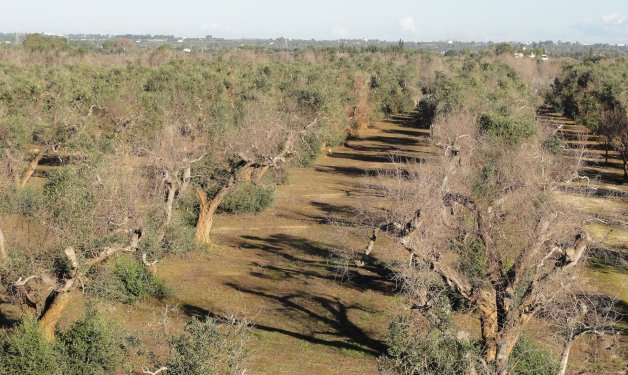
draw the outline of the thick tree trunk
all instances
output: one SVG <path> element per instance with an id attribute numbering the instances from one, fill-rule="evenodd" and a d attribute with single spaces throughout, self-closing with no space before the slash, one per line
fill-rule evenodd
<path id="1" fill-rule="evenodd" d="M 229 183 L 221 188 L 213 199 L 209 200 L 206 193 L 202 189 L 197 189 L 196 192 L 200 202 L 199 215 L 196 227 L 196 239 L 197 243 L 208 245 L 211 245 L 210 233 L 212 228 L 214 215 L 218 207 L 222 202 L 234 184 L 235 183 L 230 181 Z"/>
<path id="2" fill-rule="evenodd" d="M 496 373 L 499 375 L 509 375 L 509 360 L 513 349 L 517 342 L 519 338 L 519 332 L 517 331 L 515 332 L 511 332 L 505 335 L 497 341 L 496 366 Z"/>
<path id="3" fill-rule="evenodd" d="M 199 216 L 196 227 L 196 236 L 195 236 L 197 243 L 208 245 L 212 244 L 210 235 L 213 224 L 213 213 L 211 213 L 207 210 L 202 210 L 199 212 Z"/>
<path id="4" fill-rule="evenodd" d="M 39 320 L 39 326 L 43 333 L 46 340 L 51 341 L 54 339 L 57 324 L 63 312 L 67 307 L 71 301 L 73 296 L 73 292 L 56 292 L 50 296 L 45 308 Z"/>
<path id="5" fill-rule="evenodd" d="M 5 238 L 3 234 L 1 227 L 0 229 L 0 261 L 5 260 L 8 256 L 5 246 Z"/>
<path id="6" fill-rule="evenodd" d="M 166 231 L 171 221 L 172 217 L 173 205 L 175 199 L 176 187 L 171 183 L 167 183 L 167 195 L 165 204 L 164 209 L 165 213 L 165 217 L 160 227 L 156 238 L 159 245 L 163 240 L 166 234 Z"/>
<path id="7" fill-rule="evenodd" d="M 256 169 L 254 173 L 253 174 L 253 181 L 257 183 L 261 181 L 264 176 L 268 171 L 270 168 L 270 166 L 269 165 L 265 165 L 260 168 Z"/>
<path id="8" fill-rule="evenodd" d="M 162 229 L 166 227 L 170 224 L 172 217 L 173 205 L 175 197 L 176 190 L 174 185 L 172 184 L 168 184 L 167 187 L 167 196 L 166 200 L 165 209 L 166 217 L 162 225 Z"/>
<path id="9" fill-rule="evenodd" d="M 482 340 L 484 347 L 486 362 L 493 362 L 496 360 L 498 331 L 498 322 L 497 305 L 494 291 L 479 291 L 478 304 L 480 315 Z"/>
<path id="10" fill-rule="evenodd" d="M 18 187 L 21 188 L 25 187 L 25 186 L 34 172 L 40 160 L 43 158 L 44 154 L 44 150 L 43 149 L 38 151 L 38 152 L 28 165 L 21 178 L 18 182 Z"/>
<path id="11" fill-rule="evenodd" d="M 242 181 L 247 182 L 251 182 L 253 179 L 253 172 L 254 172 L 253 168 L 250 168 L 242 172 L 241 177 Z"/>
<path id="12" fill-rule="evenodd" d="M 565 342 L 561 355 L 559 370 L 558 369 L 557 375 L 565 375 L 569 358 L 570 352 L 571 347 L 573 342 L 572 340 L 569 340 Z"/>

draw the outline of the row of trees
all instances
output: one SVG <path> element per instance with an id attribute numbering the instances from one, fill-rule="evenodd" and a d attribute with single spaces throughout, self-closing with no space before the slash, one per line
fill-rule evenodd
<path id="1" fill-rule="evenodd" d="M 349 134 L 362 131 L 375 116 L 411 108 L 410 69 L 392 70 L 396 55 L 353 61 L 339 60 L 333 65 L 306 63 L 265 63 L 216 60 L 169 61 L 152 68 L 90 64 L 56 66 L 0 64 L 0 158 L 2 169 L 0 186 L 0 279 L 5 291 L 28 318 L 24 330 L 35 322 L 45 342 L 54 342 L 67 309 L 81 292 L 98 299 L 128 302 L 148 297 L 167 298 L 168 289 L 151 270 L 163 255 L 211 246 L 211 230 L 215 213 L 240 187 L 247 186 L 245 194 L 267 194 L 273 175 L 289 165 L 310 165 L 323 146 L 342 142 Z M 18 371 L 7 364 L 6 372 Z M 361 63 L 361 69 L 352 68 L 353 63 Z"/>
<path id="2" fill-rule="evenodd" d="M 608 165 L 608 153 L 609 149 L 616 151 L 622 159 L 624 179 L 628 180 L 628 74 L 628 63 L 622 59 L 611 59 L 607 60 L 591 58 L 581 62 L 565 65 L 561 74 L 554 82 L 551 100 L 556 107 L 567 115 L 581 122 L 602 139 L 606 151 L 605 160 Z"/>
<path id="3" fill-rule="evenodd" d="M 562 157 L 555 141 L 555 130 L 542 127 L 535 122 L 536 97 L 511 67 L 501 63 L 468 59 L 454 69 L 454 74 L 439 74 L 426 99 L 433 110 L 432 137 L 436 159 L 420 165 L 401 165 L 399 170 L 384 175 L 373 191 L 388 201 L 386 214 L 370 220 L 376 224 L 358 264 L 370 262 L 371 253 L 377 250 L 376 240 L 383 235 L 391 237 L 410 254 L 410 262 L 397 270 L 412 309 L 392 325 L 390 350 L 383 362 L 385 370 L 410 374 L 427 373 L 565 373 L 572 341 L 579 335 L 607 326 L 611 304 L 604 298 L 587 293 L 580 270 L 592 240 L 584 228 L 585 218 L 577 211 L 557 198 L 555 192 L 562 185 L 577 176 L 578 161 Z M 550 356 L 534 359 L 524 353 L 531 346 L 524 336 L 530 321 L 552 322 L 563 343 L 561 362 L 555 365 Z M 470 340 L 469 334 L 457 329 L 452 315 L 457 309 L 475 316 L 481 332 L 479 341 Z"/>

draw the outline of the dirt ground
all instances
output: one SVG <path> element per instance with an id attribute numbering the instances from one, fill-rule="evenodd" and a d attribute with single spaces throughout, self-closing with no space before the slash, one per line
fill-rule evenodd
<path id="1" fill-rule="evenodd" d="M 181 310 L 190 315 L 235 315 L 246 318 L 254 325 L 254 338 L 251 350 L 254 356 L 248 374 L 377 374 L 377 358 L 384 350 L 388 323 L 403 307 L 395 293 L 396 286 L 385 266 L 377 265 L 352 270 L 349 280 L 341 281 L 332 256 L 333 249 L 346 246 L 364 247 L 368 234 L 351 226 L 351 222 L 358 210 L 377 209 L 377 199 L 365 195 L 363 188 L 366 177 L 380 169 L 390 168 L 392 159 L 430 157 L 426 138 L 430 131 L 411 127 L 412 117 L 397 117 L 387 121 L 378 123 L 360 137 L 320 157 L 313 168 L 294 168 L 289 171 L 288 183 L 277 188 L 274 206 L 259 215 L 218 215 L 213 232 L 214 243 L 218 244 L 207 257 L 172 259 L 159 264 L 159 273 L 173 288 Z M 394 245 L 382 242 L 379 257 L 395 256 Z"/>
<path id="2" fill-rule="evenodd" d="M 391 168 L 394 160 L 428 161 L 433 155 L 428 142 L 429 130 L 417 127 L 415 118 L 408 114 L 377 123 L 360 137 L 321 156 L 312 168 L 291 168 L 286 182 L 277 188 L 275 201 L 269 209 L 257 215 L 218 215 L 213 231 L 214 246 L 206 253 L 196 253 L 170 257 L 157 264 L 157 272 L 171 287 L 173 297 L 166 302 L 177 309 L 172 315 L 173 328 L 193 316 L 235 316 L 252 324 L 251 358 L 245 374 L 378 374 L 377 358 L 384 351 L 388 324 L 405 306 L 396 294 L 397 287 L 385 263 L 393 259 L 404 259 L 406 254 L 389 241 L 378 242 L 375 256 L 379 261 L 359 269 L 352 266 L 348 279 L 340 277 L 333 249 L 364 248 L 368 233 L 352 225 L 353 219 L 358 212 L 380 209 L 381 201 L 367 194 L 363 186 L 379 170 Z M 562 123 L 564 131 L 583 133 L 583 137 L 571 136 L 573 144 L 585 144 L 591 151 L 586 167 L 600 194 L 585 198 L 567 191 L 562 195 L 597 216 L 620 218 L 624 226 L 600 224 L 591 228 L 593 235 L 625 253 L 627 240 L 626 221 L 628 187 L 621 179 L 621 172 L 612 154 L 610 166 L 600 164 L 597 142 L 589 137 L 583 128 L 556 114 L 546 113 L 540 120 L 552 123 Z M 128 306 L 113 304 L 108 309 L 130 331 L 138 331 L 142 337 L 163 317 L 164 305 L 156 302 Z M 626 270 L 604 264 L 594 264 L 588 272 L 600 291 L 613 293 L 623 306 L 628 306 Z M 592 354 L 578 348 L 573 355 L 574 368 L 586 368 L 592 364 L 581 361 Z M 468 332 L 477 331 L 477 322 L 469 322 Z M 66 316 L 77 315 L 70 309 Z"/>

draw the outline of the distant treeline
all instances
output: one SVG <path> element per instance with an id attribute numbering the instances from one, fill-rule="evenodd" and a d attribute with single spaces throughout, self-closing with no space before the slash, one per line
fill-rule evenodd
<path id="1" fill-rule="evenodd" d="M 464 54 L 475 53 L 500 54 L 506 51 L 512 51 L 544 53 L 556 57 L 562 56 L 581 57 L 596 55 L 615 57 L 628 55 L 628 46 L 598 43 L 590 45 L 567 42 L 541 41 L 528 43 L 516 42 L 501 43 L 493 42 L 441 41 L 423 42 L 402 40 L 396 41 L 389 41 L 373 39 L 310 40 L 280 38 L 270 39 L 232 39 L 216 38 L 211 35 L 198 38 L 186 38 L 173 35 L 128 34 L 114 35 L 85 34 L 71 34 L 62 36 L 46 35 L 42 36 L 51 40 L 62 38 L 71 46 L 77 48 L 99 50 L 107 52 L 120 52 L 120 49 L 112 48 L 118 46 L 120 40 L 133 41 L 131 45 L 125 45 L 125 50 L 133 45 L 135 49 L 153 48 L 162 44 L 183 50 L 188 48 L 192 51 L 210 51 L 237 48 L 245 48 L 279 50 L 332 49 L 354 52 L 418 51 L 435 54 Z M 42 35 L 34 34 L 0 33 L 0 43 L 9 46 L 22 44 L 31 35 Z"/>

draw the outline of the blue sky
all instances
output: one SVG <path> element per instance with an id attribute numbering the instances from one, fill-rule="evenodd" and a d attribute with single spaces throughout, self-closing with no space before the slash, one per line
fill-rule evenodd
<path id="1" fill-rule="evenodd" d="M 385 0 L 324 0 L 302 1 L 276 0 L 223 0 L 219 1 L 183 0 L 172 1 L 160 0 L 0 0 L 0 32 L 90 33 L 113 34 L 131 33 L 154 34 L 174 34 L 179 36 L 196 37 L 208 35 L 229 38 L 251 37 L 272 38 L 283 36 L 290 38 L 311 39 L 367 38 L 371 39 L 419 41 L 443 40 L 514 41 L 562 40 L 566 41 L 628 43 L 628 0 Z"/>

